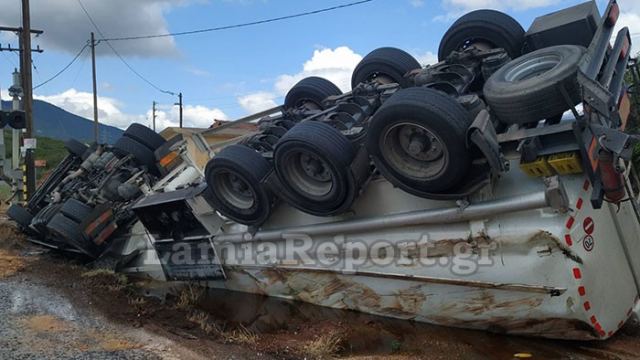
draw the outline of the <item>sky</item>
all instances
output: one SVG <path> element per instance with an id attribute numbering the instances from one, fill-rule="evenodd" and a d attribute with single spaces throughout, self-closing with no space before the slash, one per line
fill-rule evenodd
<path id="1" fill-rule="evenodd" d="M 378 47 L 393 46 L 409 52 L 425 65 L 435 62 L 439 41 L 446 30 L 457 17 L 473 9 L 490 8 L 505 11 L 519 21 L 526 30 L 536 17 L 581 2 L 577 0 L 375 0 L 361 5 L 295 19 L 243 28 L 176 37 L 109 42 L 133 69 L 160 89 L 183 94 L 185 126 L 208 127 L 215 119 L 230 120 L 280 104 L 287 91 L 299 80 L 310 75 L 323 76 L 334 82 L 344 91 L 349 90 L 351 73 L 363 56 Z M 80 0 L 104 35 L 109 38 L 185 31 L 248 22 L 298 13 L 347 3 L 351 0 Z M 152 101 L 158 102 L 157 130 L 178 124 L 177 97 L 161 92 L 138 77 L 115 55 L 104 41 L 97 46 L 98 107 L 100 122 L 124 128 L 133 121 L 150 125 Z M 86 43 L 91 31 L 96 31 L 77 0 L 31 0 L 32 28 L 45 30 L 44 34 L 33 39 L 33 47 L 39 45 L 45 52 L 33 54 L 33 84 L 37 85 L 48 79 L 69 63 Z M 57 78 L 34 91 L 34 98 L 50 102 L 80 116 L 93 118 L 90 51 L 86 50 L 71 67 Z M 629 26 L 632 33 L 640 33 L 640 0 L 618 0 L 622 10 L 619 26 Z M 8 99 L 7 89 L 12 83 L 11 73 L 18 63 L 17 53 L 0 52 L 0 87 L 2 98 Z M 20 0 L 0 0 L 0 26 L 20 26 Z M 17 46 L 17 38 L 12 33 L 0 33 L 0 44 Z M 597 0 L 602 12 L 606 4 L 606 0 Z"/>

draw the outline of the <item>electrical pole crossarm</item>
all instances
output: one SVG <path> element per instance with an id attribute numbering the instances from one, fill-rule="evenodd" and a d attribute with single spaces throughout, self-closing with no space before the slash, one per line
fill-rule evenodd
<path id="1" fill-rule="evenodd" d="M 0 31 L 8 31 L 12 32 L 21 33 L 23 29 L 24 28 L 18 27 L 14 27 L 0 26 Z M 39 35 L 45 32 L 42 30 L 31 29 L 29 30 L 31 34 Z"/>

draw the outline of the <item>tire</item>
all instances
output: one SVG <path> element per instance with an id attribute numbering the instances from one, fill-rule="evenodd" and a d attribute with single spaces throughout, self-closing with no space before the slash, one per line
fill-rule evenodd
<path id="1" fill-rule="evenodd" d="M 443 193 L 458 186 L 464 179 L 470 164 L 470 156 L 466 148 L 466 132 L 471 123 L 469 113 L 454 99 L 433 89 L 418 87 L 398 91 L 376 112 L 371 121 L 366 141 L 367 148 L 377 168 L 388 181 L 409 193 L 428 198 L 430 194 Z M 429 138 L 428 148 L 423 147 L 413 154 L 403 145 L 399 135 L 408 130 L 412 131 L 410 136 L 425 136 Z"/>
<path id="2" fill-rule="evenodd" d="M 516 58 L 522 54 L 522 49 L 524 45 L 524 38 L 525 32 L 521 25 L 514 19 L 508 15 L 498 11 L 492 10 L 476 10 L 461 17 L 447 30 L 440 43 L 438 54 L 438 59 L 441 61 L 445 60 L 451 52 L 462 49 L 470 42 L 477 40 L 490 43 L 496 48 L 502 48 L 508 53 L 511 58 Z"/>
<path id="3" fill-rule="evenodd" d="M 132 139 L 128 137 L 123 136 L 113 145 L 119 155 L 126 155 L 131 154 L 138 163 L 143 166 L 146 166 L 149 172 L 156 174 L 157 173 L 155 156 L 153 152 L 147 147 Z"/>
<path id="4" fill-rule="evenodd" d="M 50 204 L 45 207 L 39 212 L 34 217 L 31 223 L 32 227 L 38 230 L 41 235 L 47 235 L 48 231 L 46 226 L 57 213 L 59 213 L 60 209 L 63 206 L 60 204 Z"/>
<path id="5" fill-rule="evenodd" d="M 247 225 L 260 225 L 269 218 L 274 198 L 271 191 L 262 184 L 263 180 L 272 172 L 272 165 L 258 152 L 244 145 L 235 144 L 226 147 L 209 161 L 205 170 L 205 178 L 212 195 L 212 201 L 216 209 L 223 215 L 237 222 Z M 237 190 L 239 185 L 241 189 Z"/>
<path id="6" fill-rule="evenodd" d="M 358 84 L 371 80 L 382 75 L 390 79 L 404 88 L 411 86 L 413 82 L 404 77 L 410 71 L 421 68 L 420 64 L 414 57 L 402 50 L 396 48 L 384 47 L 375 50 L 366 55 L 356 67 L 353 73 L 351 82 L 352 88 L 356 88 Z"/>
<path id="7" fill-rule="evenodd" d="M 330 96 L 341 95 L 342 91 L 334 84 L 328 80 L 320 77 L 307 77 L 296 84 L 287 94 L 285 98 L 284 105 L 284 109 L 295 109 L 311 101 L 313 107 L 317 107 L 317 109 L 324 109 L 323 101 Z"/>
<path id="8" fill-rule="evenodd" d="M 19 225 L 24 228 L 29 228 L 30 225 L 33 219 L 33 216 L 28 210 L 21 206 L 16 204 L 13 204 L 8 208 L 6 213 L 8 217 L 14 221 Z"/>
<path id="9" fill-rule="evenodd" d="M 61 213 L 57 213 L 49 222 L 47 226 L 49 233 L 60 241 L 65 243 L 90 256 L 95 258 L 95 253 L 89 241 L 85 238 L 80 229 L 80 225 Z"/>
<path id="10" fill-rule="evenodd" d="M 315 121 L 306 121 L 297 125 L 287 133 L 277 144 L 274 155 L 276 173 L 285 193 L 284 199 L 293 206 L 305 212 L 319 216 L 327 216 L 336 214 L 348 209 L 353 201 L 357 192 L 350 166 L 355 157 L 356 152 L 350 141 L 338 130 L 326 123 Z M 305 162 L 310 166 L 305 168 Z"/>
<path id="11" fill-rule="evenodd" d="M 85 204 L 75 199 L 68 199 L 63 205 L 60 210 L 61 213 L 67 217 L 80 224 L 89 216 L 93 209 L 92 207 Z"/>
<path id="12" fill-rule="evenodd" d="M 154 151 L 161 147 L 167 141 L 161 136 L 152 130 L 145 126 L 137 123 L 133 123 L 126 129 L 123 135 L 132 139 Z"/>
<path id="13" fill-rule="evenodd" d="M 586 49 L 582 47 L 573 45 L 562 45 L 541 49 L 530 53 L 508 63 L 490 77 L 484 85 L 484 96 L 492 111 L 502 122 L 509 124 L 524 124 L 537 122 L 543 119 L 549 119 L 563 113 L 570 108 L 561 91 L 560 86 L 564 87 L 571 99 L 572 105 L 578 104 L 581 100 L 581 91 L 577 79 L 577 73 L 578 65 Z M 531 71 L 539 71 L 539 75 L 527 77 L 527 69 Z"/>
<path id="14" fill-rule="evenodd" d="M 74 139 L 69 139 L 64 142 L 64 147 L 67 149 L 69 153 L 79 158 L 82 158 L 83 156 L 89 148 L 89 147 L 82 143 Z"/>

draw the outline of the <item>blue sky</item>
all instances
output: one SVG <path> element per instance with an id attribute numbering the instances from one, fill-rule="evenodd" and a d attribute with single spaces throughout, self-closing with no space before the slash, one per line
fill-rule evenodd
<path id="1" fill-rule="evenodd" d="M 504 10 L 516 18 L 526 29 L 536 16 L 581 2 L 572 0 L 375 0 L 364 5 L 282 22 L 182 37 L 111 43 L 135 69 L 163 89 L 184 93 L 186 122 L 190 125 L 205 126 L 215 117 L 233 119 L 280 101 L 287 88 L 304 75 L 317 74 L 327 76 L 345 89 L 351 71 L 361 56 L 378 47 L 393 46 L 406 50 L 425 63 L 432 61 L 442 35 L 459 14 L 472 9 L 488 7 Z M 148 34 L 169 31 L 180 31 L 245 22 L 343 4 L 350 0 L 296 0 L 81 0 L 107 37 Z M 133 121 L 148 122 L 152 100 L 160 103 L 160 127 L 175 124 L 177 110 L 170 107 L 177 99 L 157 91 L 135 76 L 101 43 L 97 60 L 101 121 L 123 127 Z M 34 54 L 34 85 L 42 82 L 67 64 L 84 44 L 92 28 L 76 0 L 32 0 L 33 27 L 45 29 L 45 34 L 33 42 L 45 49 L 44 54 Z M 58 78 L 35 92 L 37 96 L 82 116 L 91 117 L 91 68 L 87 50 L 80 59 Z M 5 99 L 13 63 L 17 63 L 17 55 L 4 52 L 0 56 L 0 88 Z M 625 23 L 635 25 L 640 19 L 640 1 L 620 0 Z M 0 0 L 3 9 L 13 6 L 13 10 L 0 14 L 0 25 L 19 25 L 19 7 L 15 7 L 16 0 Z M 17 44 L 13 35 L 3 34 L 0 42 Z M 601 9 L 605 1 L 599 1 Z"/>

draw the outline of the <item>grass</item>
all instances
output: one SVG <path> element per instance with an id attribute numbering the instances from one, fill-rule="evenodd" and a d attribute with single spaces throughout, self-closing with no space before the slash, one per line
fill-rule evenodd
<path id="1" fill-rule="evenodd" d="M 145 305 L 147 301 L 146 300 L 144 297 L 132 297 L 128 299 L 128 303 L 133 306 L 140 306 Z"/>
<path id="2" fill-rule="evenodd" d="M 189 284 L 179 293 L 177 302 L 176 303 L 176 308 L 184 310 L 188 309 L 198 304 L 200 300 L 204 294 L 205 290 L 201 287 L 196 285 Z"/>
<path id="3" fill-rule="evenodd" d="M 109 290 L 115 292 L 122 291 L 128 288 L 130 284 L 126 275 L 116 273 L 112 270 L 104 269 L 96 269 L 94 270 L 87 271 L 81 274 L 82 278 L 87 278 L 94 279 L 97 285 L 105 287 Z"/>
<path id="4" fill-rule="evenodd" d="M 342 337 L 336 333 L 330 333 L 326 334 L 323 334 L 305 344 L 302 348 L 302 350 L 307 357 L 313 359 L 328 359 L 335 358 L 343 349 L 342 345 L 343 341 Z"/>
<path id="5" fill-rule="evenodd" d="M 200 329 L 209 335 L 215 335 L 227 343 L 255 346 L 259 339 L 258 335 L 248 329 L 242 325 L 235 329 L 230 331 L 225 331 L 221 329 L 211 320 L 208 313 L 198 310 L 194 310 L 187 318 L 189 321 L 199 326 Z"/>
<path id="6" fill-rule="evenodd" d="M 220 334 L 226 343 L 230 343 L 237 344 L 255 346 L 257 343 L 259 338 L 255 333 L 249 330 L 241 324 L 238 328 L 229 332 L 223 332 Z"/>
<path id="7" fill-rule="evenodd" d="M 51 169 L 55 168 L 68 153 L 64 147 L 64 143 L 63 141 L 45 137 L 37 137 L 37 146 L 35 152 L 35 159 L 40 160 L 44 160 L 48 163 L 46 167 L 37 169 L 39 178 L 40 177 Z M 12 155 L 11 136 L 12 136 L 11 131 L 5 131 L 4 136 L 6 151 L 6 157 L 10 159 Z"/>
<path id="8" fill-rule="evenodd" d="M 191 313 L 187 318 L 189 321 L 198 325 L 202 331 L 209 335 L 212 334 L 219 334 L 223 332 L 211 321 L 210 322 L 210 317 L 208 313 L 202 311 L 196 310 Z"/>

